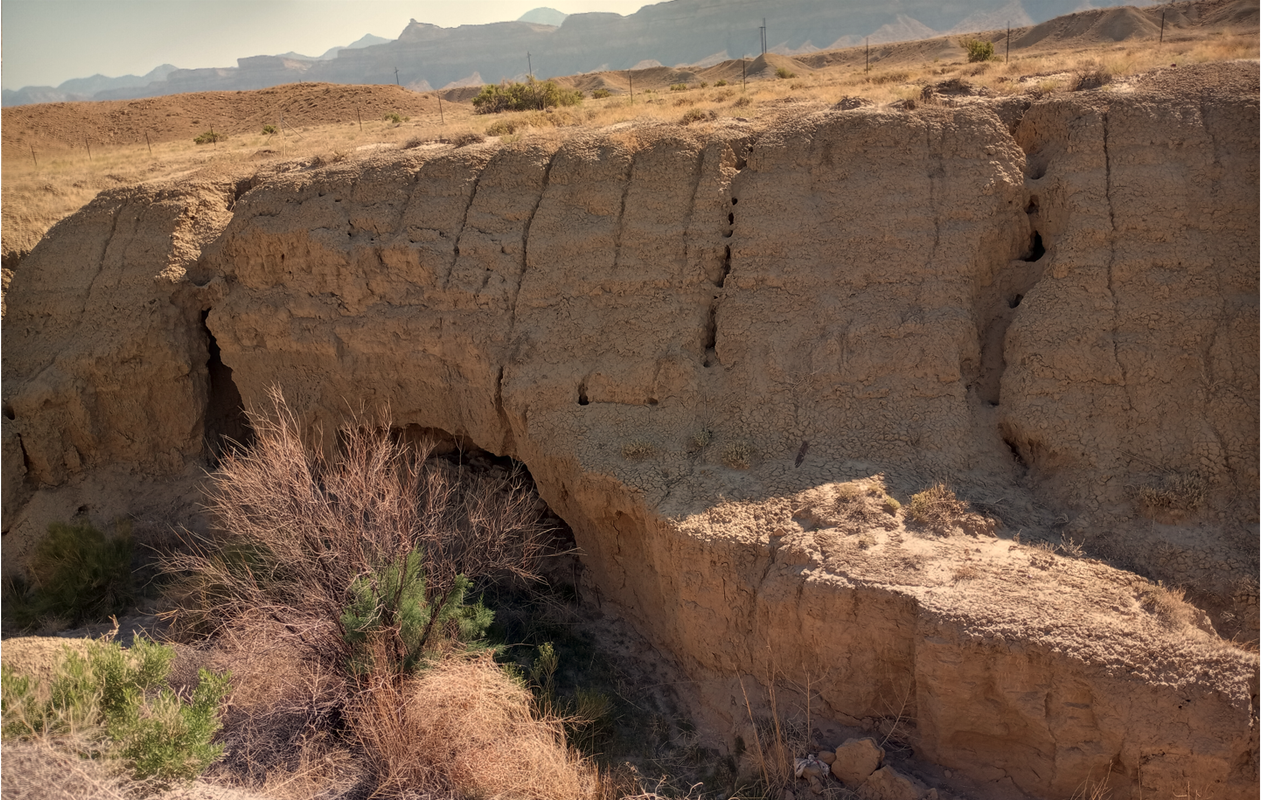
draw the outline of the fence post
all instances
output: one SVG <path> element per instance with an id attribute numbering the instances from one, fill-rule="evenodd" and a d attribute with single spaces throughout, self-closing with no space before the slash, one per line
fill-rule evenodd
<path id="1" fill-rule="evenodd" d="M 147 144 L 150 156 L 152 157 L 152 148 L 148 133 L 147 134 L 147 130 L 145 133 L 146 143 Z"/>
<path id="2" fill-rule="evenodd" d="M 90 144 L 85 134 L 85 146 L 87 150 L 88 155 L 90 162 L 92 159 L 91 151 L 90 148 Z"/>
<path id="3" fill-rule="evenodd" d="M 28 143 L 30 147 L 32 158 L 34 162 L 36 167 L 38 167 L 38 162 L 33 148 L 33 144 Z"/>

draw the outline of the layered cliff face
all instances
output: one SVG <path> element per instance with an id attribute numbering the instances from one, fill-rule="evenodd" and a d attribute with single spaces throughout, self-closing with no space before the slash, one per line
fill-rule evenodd
<path id="1" fill-rule="evenodd" d="M 861 726 L 901 713 L 918 754 L 995 789 L 1064 798 L 1104 774 L 1116 793 L 1163 791 L 1188 784 L 1239 797 L 1257 788 L 1257 656 L 1223 644 L 1196 609 L 1156 602 L 1156 588 L 1118 565 L 1189 588 L 1220 630 L 1257 640 L 1258 112 L 1256 92 L 1195 99 L 1144 94 L 1044 101 L 1003 122 L 991 106 L 823 113 L 766 126 L 732 123 L 706 130 L 646 125 L 453 149 L 435 145 L 326 167 L 107 193 L 52 233 L 28 258 L 6 296 L 4 383 L 6 570 L 57 505 L 109 470 L 180 476 L 232 428 L 238 395 L 251 406 L 276 384 L 313 429 L 332 430 L 361 408 L 389 408 L 396 424 L 440 429 L 527 464 L 548 504 L 573 527 L 593 589 L 616 603 L 695 677 L 709 719 L 734 724 L 745 715 L 737 676 L 809 678 L 834 719 Z M 890 494 L 903 500 L 943 479 L 980 514 L 953 535 L 926 534 L 898 511 L 870 512 L 854 498 Z M 1080 543 L 1115 566 L 1016 545 L 1016 533 Z"/>

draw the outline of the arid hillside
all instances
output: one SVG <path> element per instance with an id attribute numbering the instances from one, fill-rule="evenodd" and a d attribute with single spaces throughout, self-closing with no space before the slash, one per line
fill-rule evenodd
<path id="1" fill-rule="evenodd" d="M 299 155 L 213 160 L 177 176 L 109 189 L 51 228 L 5 278 L 3 385 L 4 570 L 16 571 L 47 523 L 73 515 L 188 518 L 199 482 L 226 437 L 245 438 L 239 415 L 281 388 L 307 432 L 335 449 L 335 431 L 362 409 L 388 410 L 400 431 L 422 429 L 525 465 L 548 507 L 571 527 L 582 558 L 581 591 L 626 618 L 684 673 L 704 736 L 723 753 L 752 737 L 766 687 L 804 687 L 820 720 L 898 740 L 916 759 L 908 796 L 1081 798 L 1084 787 L 1116 797 L 1256 797 L 1258 761 L 1259 62 L 1200 62 L 1124 73 L 1097 60 L 1042 76 L 955 64 L 901 94 L 861 76 L 862 93 L 772 74 L 810 66 L 761 59 L 768 94 L 740 104 L 738 62 L 721 77 L 662 75 L 642 114 L 588 119 L 568 109 L 483 119 L 464 110 L 460 130 Z M 326 94 L 343 115 L 370 95 L 315 85 L 276 91 L 319 109 Z M 198 128 L 220 97 L 189 99 Z M 398 90 L 373 89 L 377 103 L 404 99 Z"/>

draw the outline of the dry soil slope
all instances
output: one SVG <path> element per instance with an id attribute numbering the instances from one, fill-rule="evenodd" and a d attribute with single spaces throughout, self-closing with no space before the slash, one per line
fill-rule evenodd
<path id="1" fill-rule="evenodd" d="M 398 423 L 440 428 L 528 464 L 549 504 L 574 527 L 592 583 L 692 672 L 713 720 L 744 718 L 734 674 L 766 675 L 766 646 L 792 679 L 816 674 L 826 713 L 856 725 L 881 719 L 900 696 L 917 750 L 990 789 L 1066 798 L 1090 776 L 1107 773 L 1116 793 L 1167 791 L 1190 784 L 1240 798 L 1257 789 L 1256 656 L 1221 644 L 1198 624 L 1156 619 L 1142 579 L 1092 562 L 1045 562 L 968 537 L 924 544 L 897 520 L 866 549 L 849 546 L 832 484 L 879 475 L 900 500 L 943 477 L 1003 526 L 1086 540 L 1093 551 L 1195 589 L 1217 624 L 1256 635 L 1258 363 L 1258 102 L 1255 63 L 1191 74 L 1195 93 L 1086 94 L 1033 104 L 1012 134 L 990 106 L 821 113 L 764 128 L 736 123 L 706 128 L 653 125 L 408 150 L 311 169 L 108 192 L 50 232 L 15 277 L 9 293 L 4 361 L 4 562 L 10 569 L 45 521 L 85 504 L 94 512 L 120 500 L 114 475 L 178 476 L 196 468 L 239 392 L 252 405 L 277 383 L 311 426 L 331 430 L 359 405 L 390 407 Z M 1197 482 L 1202 499 L 1158 514 L 1140 499 L 1173 476 Z M 976 550 L 980 592 L 954 577 Z"/>

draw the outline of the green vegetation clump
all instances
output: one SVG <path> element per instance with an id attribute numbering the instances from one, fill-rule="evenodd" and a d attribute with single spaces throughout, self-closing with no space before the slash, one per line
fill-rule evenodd
<path id="1" fill-rule="evenodd" d="M 789 79 L 797 77 L 795 73 L 783 66 L 776 69 L 776 75 L 778 79 Z"/>
<path id="2" fill-rule="evenodd" d="M 453 631 L 455 643 L 468 651 L 479 649 L 487 629 L 493 621 L 493 613 L 480 602 L 469 604 L 464 600 L 472 583 L 463 575 L 458 575 L 450 591 L 434 603 L 428 602 L 422 554 L 418 548 L 404 558 L 389 562 L 370 573 L 356 578 L 349 589 L 350 599 L 340 618 L 343 638 L 351 648 L 350 673 L 359 676 L 369 675 L 374 667 L 370 645 L 371 639 L 381 636 L 387 626 L 396 626 L 402 649 L 395 654 L 404 673 L 413 673 L 419 669 L 427 655 L 435 655 L 439 649 L 434 641 L 449 631 Z"/>
<path id="3" fill-rule="evenodd" d="M 53 523 L 49 525 L 48 534 L 36 547 L 28 563 L 29 582 L 15 581 L 8 585 L 5 600 L 6 612 L 20 628 L 31 629 L 43 624 L 56 623 L 69 627 L 105 620 L 111 615 L 120 613 L 135 602 L 135 590 L 131 572 L 133 545 L 129 530 L 120 525 L 113 536 L 108 536 L 84 520 L 69 524 Z"/>
<path id="4" fill-rule="evenodd" d="M 84 757 L 108 756 L 121 759 L 136 779 L 150 782 L 156 788 L 194 779 L 221 756 L 224 748 L 211 742 L 220 727 L 220 706 L 229 691 L 230 676 L 199 670 L 199 681 L 188 698 L 179 698 L 166 682 L 176 653 L 172 648 L 140 639 L 127 651 L 117 643 L 98 640 L 89 641 L 83 654 L 68 649 L 55 666 L 51 684 L 46 686 L 6 669 L 0 671 L 2 719 L 0 730 L 5 740 L 74 734 Z"/>
<path id="5" fill-rule="evenodd" d="M 727 86 L 727 81 L 724 79 L 720 79 L 715 82 L 715 87 L 722 87 Z"/>
<path id="6" fill-rule="evenodd" d="M 591 97 L 594 99 L 603 99 L 608 97 L 612 94 L 607 88 L 599 88 L 591 91 Z"/>
<path id="7" fill-rule="evenodd" d="M 389 112 L 384 115 L 383 120 L 393 125 L 399 125 L 409 120 L 410 118 L 397 112 Z"/>
<path id="8" fill-rule="evenodd" d="M 993 42 L 975 39 L 964 39 L 959 42 L 960 46 L 967 52 L 967 59 L 969 63 L 973 63 L 990 61 L 996 59 Z"/>
<path id="9" fill-rule="evenodd" d="M 194 139 L 194 143 L 200 145 L 210 143 L 215 143 L 227 140 L 227 135 L 221 132 L 216 132 L 212 130 L 207 130 Z"/>
<path id="10" fill-rule="evenodd" d="M 499 113 L 507 111 L 541 110 L 552 107 L 574 106 L 582 102 L 583 96 L 581 91 L 564 88 L 552 81 L 540 81 L 530 78 L 526 83 L 506 82 L 499 85 L 485 85 L 481 91 L 472 101 L 477 114 Z"/>
<path id="11" fill-rule="evenodd" d="M 689 88 L 686 83 L 677 83 L 669 86 L 669 91 L 676 92 L 685 91 Z"/>
<path id="12" fill-rule="evenodd" d="M 272 125 L 265 125 L 262 130 L 263 135 L 274 135 L 277 131 L 276 127 Z"/>

